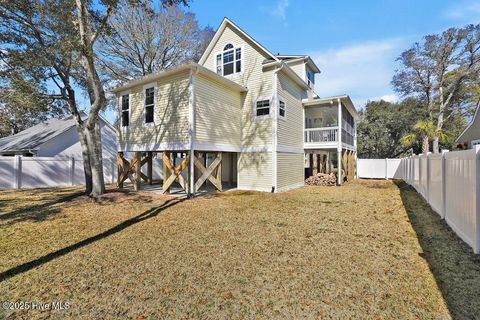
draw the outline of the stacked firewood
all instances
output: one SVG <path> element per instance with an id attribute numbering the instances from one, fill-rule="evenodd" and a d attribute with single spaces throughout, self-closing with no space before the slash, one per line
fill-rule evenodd
<path id="1" fill-rule="evenodd" d="M 321 185 L 328 186 L 332 186 L 336 185 L 336 176 L 332 173 L 328 174 L 324 173 L 318 173 L 312 176 L 311 176 L 304 181 L 308 185 L 315 185 L 319 186 Z"/>

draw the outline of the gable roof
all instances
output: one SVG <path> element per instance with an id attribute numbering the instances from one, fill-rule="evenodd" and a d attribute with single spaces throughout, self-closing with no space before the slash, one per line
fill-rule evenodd
<path id="1" fill-rule="evenodd" d="M 455 142 L 458 143 L 462 143 L 468 141 L 466 140 L 480 139 L 480 134 L 479 132 L 477 137 L 474 136 L 473 135 L 473 132 L 469 134 L 469 130 L 470 131 L 475 129 L 475 127 L 480 128 L 480 106 L 478 106 L 475 111 L 475 113 L 470 123 L 469 124 L 460 135 L 456 138 Z"/>
<path id="2" fill-rule="evenodd" d="M 53 118 L 26 129 L 13 135 L 2 138 L 0 138 L 0 153 L 4 153 L 26 151 L 28 152 L 37 150 L 44 143 L 58 136 L 75 127 L 75 121 L 71 115 L 63 119 Z M 104 122 L 108 127 L 116 132 L 116 130 L 110 123 L 100 116 L 100 121 Z M 86 118 L 86 114 L 82 112 L 82 118 Z"/>
<path id="3" fill-rule="evenodd" d="M 225 17 L 215 33 L 214 37 L 213 37 L 202 56 L 198 63 L 200 64 L 204 64 L 208 56 L 211 52 L 218 41 L 221 35 L 227 26 L 231 27 L 237 31 L 245 37 L 257 47 L 274 61 L 279 61 L 279 59 L 259 43 L 252 37 L 235 24 L 232 21 Z"/>
<path id="4" fill-rule="evenodd" d="M 141 78 L 130 81 L 116 87 L 109 89 L 108 92 L 117 93 L 124 91 L 143 84 L 147 84 L 167 76 L 176 74 L 184 71 L 191 70 L 197 72 L 225 85 L 226 86 L 240 92 L 244 92 L 248 91 L 246 88 L 240 85 L 235 82 L 228 79 L 196 63 L 189 63 L 191 64 L 186 64 L 176 67 L 164 70 L 145 76 Z"/>

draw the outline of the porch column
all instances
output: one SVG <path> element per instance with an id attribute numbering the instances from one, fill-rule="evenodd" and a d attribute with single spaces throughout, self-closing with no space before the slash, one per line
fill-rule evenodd
<path id="1" fill-rule="evenodd" d="M 343 180 L 342 175 L 342 122 L 342 112 L 341 99 L 337 99 L 338 105 L 338 122 L 337 137 L 338 141 L 337 148 L 337 171 L 338 169 L 337 176 L 337 184 L 341 186 Z"/>

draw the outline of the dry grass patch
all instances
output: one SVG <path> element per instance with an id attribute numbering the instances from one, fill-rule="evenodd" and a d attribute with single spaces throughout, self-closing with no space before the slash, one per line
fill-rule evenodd
<path id="1" fill-rule="evenodd" d="M 350 318 L 412 318 L 433 319 L 450 318 L 449 311 L 427 262 L 419 254 L 423 252 L 405 209 L 399 188 L 390 181 L 352 183 L 340 188 L 330 187 L 307 187 L 280 194 L 237 191 L 185 201 L 174 198 L 144 193 L 109 194 L 96 201 L 80 196 L 77 189 L 42 190 L 0 193 L 0 274 L 0 300 L 19 301 L 68 301 L 72 306 L 69 310 L 50 312 L 14 312 L 9 314 L 26 318 L 54 316 L 97 318 L 129 317 L 162 318 Z"/>

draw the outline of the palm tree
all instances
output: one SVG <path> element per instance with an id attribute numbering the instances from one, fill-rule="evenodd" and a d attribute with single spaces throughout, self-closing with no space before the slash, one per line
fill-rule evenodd
<path id="1" fill-rule="evenodd" d="M 433 121 L 418 121 L 413 127 L 413 132 L 401 138 L 400 142 L 405 146 L 412 146 L 419 138 L 422 142 L 422 153 L 427 154 L 429 151 L 429 143 L 437 136 L 441 142 L 445 141 L 447 139 L 447 135 L 433 123 Z"/>

